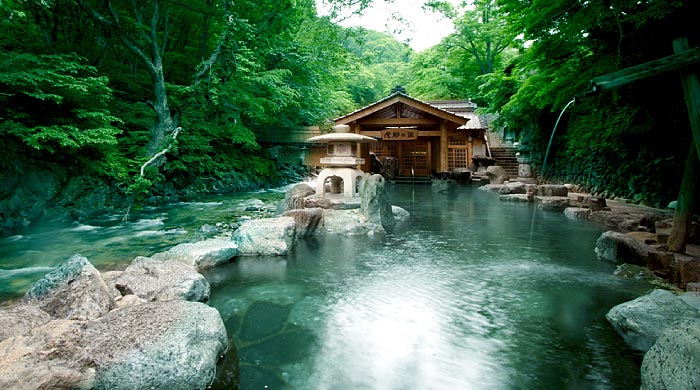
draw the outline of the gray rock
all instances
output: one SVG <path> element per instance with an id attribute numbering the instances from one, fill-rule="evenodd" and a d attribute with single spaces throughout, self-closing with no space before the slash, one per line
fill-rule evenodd
<path id="1" fill-rule="evenodd" d="M 341 210 L 360 209 L 360 199 L 356 197 L 351 198 L 331 196 L 329 194 L 321 195 L 315 195 L 315 194 L 305 198 L 304 201 L 305 208 L 316 208 Z"/>
<path id="2" fill-rule="evenodd" d="M 245 221 L 234 234 L 232 239 L 239 248 L 239 256 L 276 256 L 285 255 L 293 248 L 295 233 L 295 225 L 294 218 L 288 217 L 273 218 Z"/>
<path id="3" fill-rule="evenodd" d="M 366 217 L 369 222 L 383 226 L 385 228 L 390 228 L 394 226 L 395 222 L 392 211 L 391 204 L 389 200 L 385 185 L 386 182 L 383 176 L 376 174 L 368 177 L 365 181 L 361 191 L 361 201 L 360 214 Z"/>
<path id="4" fill-rule="evenodd" d="M 206 388 L 214 378 L 217 361 L 226 351 L 228 345 L 225 327 L 218 311 L 204 304 L 184 301 L 174 301 L 165 303 L 147 303 L 112 312 L 100 320 L 88 337 L 93 343 L 93 358 L 98 367 L 95 376 L 95 387 L 109 389 L 127 389 L 142 388 L 146 384 L 154 388 L 181 389 Z"/>
<path id="5" fill-rule="evenodd" d="M 588 219 L 591 213 L 590 208 L 571 207 L 567 207 L 564 211 L 564 215 L 568 218 L 573 220 Z"/>
<path id="6" fill-rule="evenodd" d="M 507 195 L 500 195 L 499 198 L 500 201 L 509 202 L 522 203 L 526 203 L 531 201 L 527 194 L 509 194 Z"/>
<path id="7" fill-rule="evenodd" d="M 328 234 L 336 234 L 346 236 L 360 236 L 364 235 L 371 236 L 383 236 L 386 232 L 382 225 L 370 222 L 359 213 L 359 210 L 324 210 L 324 231 Z"/>
<path id="8" fill-rule="evenodd" d="M 285 193 L 285 197 L 278 207 L 278 212 L 282 213 L 289 210 L 300 209 L 305 208 L 305 198 L 315 194 L 315 191 L 312 187 L 305 183 L 299 183 L 290 189 Z"/>
<path id="9" fill-rule="evenodd" d="M 628 302 L 623 303 L 612 308 L 606 315 L 607 319 L 630 346 L 641 351 L 646 351 L 650 348 L 665 329 L 685 319 L 696 319 L 700 315 L 700 311 L 683 302 L 679 297 L 668 291 L 657 289 L 651 293 Z"/>
<path id="10" fill-rule="evenodd" d="M 641 389 L 645 390 L 658 389 L 700 389 L 700 369 L 698 365 L 700 361 L 700 319 L 681 321 L 678 325 L 670 327 L 663 332 L 656 342 L 645 355 L 641 367 Z"/>
<path id="11" fill-rule="evenodd" d="M 613 262 L 614 263 L 628 263 L 646 266 L 649 255 L 649 247 L 637 240 L 622 233 L 611 231 L 604 232 L 597 240 L 595 251 L 599 259 Z"/>
<path id="12" fill-rule="evenodd" d="M 49 314 L 52 318 L 73 319 L 94 319 L 102 316 L 116 307 L 115 301 L 100 274 L 85 257 L 76 254 L 39 280 L 33 284 L 29 291 L 25 294 L 24 301 L 38 307 Z"/>
<path id="13" fill-rule="evenodd" d="M 488 184 L 477 187 L 477 189 L 484 191 L 495 192 L 500 192 L 501 188 L 503 188 L 504 184 L 495 184 L 491 183 L 489 184 Z"/>
<path id="14" fill-rule="evenodd" d="M 200 302 L 208 300 L 210 293 L 210 286 L 208 281 L 193 268 L 178 261 L 164 261 L 141 256 L 134 259 L 122 274 L 115 282 L 116 287 L 124 297 L 133 294 L 146 301 L 159 301 L 182 300 Z"/>
<path id="15" fill-rule="evenodd" d="M 700 292 L 687 292 L 680 295 L 680 299 L 687 304 L 696 309 L 700 310 Z"/>
<path id="16" fill-rule="evenodd" d="M 33 328 L 40 326 L 51 321 L 50 315 L 37 307 L 32 305 L 22 304 L 5 307 L 0 308 L 0 341 L 17 336 L 29 336 Z"/>
<path id="17" fill-rule="evenodd" d="M 402 223 L 408 222 L 410 219 L 410 213 L 406 210 L 398 206 L 393 206 L 392 204 L 392 212 L 395 220 L 397 224 Z"/>
<path id="18" fill-rule="evenodd" d="M 504 183 L 502 187 L 498 189 L 498 193 L 502 195 L 517 194 L 526 194 L 527 190 L 526 184 L 521 182 L 516 181 L 514 182 L 510 182 Z"/>
<path id="19" fill-rule="evenodd" d="M 183 243 L 169 249 L 168 251 L 154 254 L 151 258 L 158 260 L 174 261 L 178 261 L 193 267 L 198 270 L 210 268 L 230 261 L 238 255 L 238 249 L 237 244 L 227 239 L 214 238 L 192 243 Z"/>
<path id="20" fill-rule="evenodd" d="M 555 196 L 564 197 L 568 196 L 568 188 L 564 185 L 558 185 L 547 184 L 543 185 L 539 185 L 537 193 L 540 196 Z"/>
<path id="21" fill-rule="evenodd" d="M 295 224 L 295 232 L 297 238 L 310 236 L 314 234 L 322 223 L 323 219 L 323 209 L 319 208 L 310 208 L 306 209 L 295 209 L 287 211 L 282 216 L 294 218 Z"/>
<path id="22" fill-rule="evenodd" d="M 217 310 L 200 303 L 181 301 L 162 303 L 148 303 L 112 311 L 100 319 L 89 321 L 55 320 L 34 329 L 31 337 L 19 336 L 0 342 L 0 388 L 25 389 L 54 388 L 64 389 L 73 388 L 122 389 L 152 388 L 157 389 L 204 389 L 210 384 L 215 374 L 217 360 L 227 349 L 227 337 L 223 322 Z"/>
<path id="23" fill-rule="evenodd" d="M 556 196 L 536 196 L 535 199 L 538 207 L 544 210 L 555 211 L 562 211 L 566 209 L 570 204 L 570 200 L 568 197 Z"/>
<path id="24" fill-rule="evenodd" d="M 106 285 L 110 293 L 115 300 L 122 296 L 119 290 L 116 289 L 115 285 L 118 278 L 122 275 L 123 271 L 106 271 L 101 273 L 102 278 Z"/>
<path id="25" fill-rule="evenodd" d="M 503 184 L 508 178 L 508 177 L 504 168 L 500 166 L 494 166 L 488 166 L 486 169 L 486 173 L 488 176 L 490 184 Z"/>

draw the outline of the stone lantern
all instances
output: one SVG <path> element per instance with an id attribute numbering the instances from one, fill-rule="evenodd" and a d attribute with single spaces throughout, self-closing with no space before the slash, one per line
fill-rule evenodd
<path id="1" fill-rule="evenodd" d="M 330 179 L 330 194 L 341 194 L 341 186 L 343 195 L 347 197 L 359 196 L 359 190 L 365 178 L 365 173 L 356 167 L 366 161 L 362 158 L 356 157 L 358 143 L 366 143 L 375 141 L 374 138 L 349 132 L 349 125 L 337 125 L 333 127 L 335 132 L 312 137 L 306 142 L 319 143 L 327 143 L 327 156 L 320 159 L 321 164 L 326 167 L 318 174 L 316 189 L 316 194 L 323 195 L 326 191 L 325 187 L 326 181 Z"/>

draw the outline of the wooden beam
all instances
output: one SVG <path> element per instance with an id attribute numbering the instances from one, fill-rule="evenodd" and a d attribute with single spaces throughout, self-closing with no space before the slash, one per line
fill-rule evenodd
<path id="1" fill-rule="evenodd" d="M 674 70 L 677 70 L 692 64 L 700 63 L 700 47 L 684 51 L 673 55 L 628 68 L 612 73 L 594 78 L 591 81 L 594 87 L 600 89 L 611 89 L 652 76 Z"/>
<path id="2" fill-rule="evenodd" d="M 357 122 L 364 126 L 405 126 L 426 125 L 430 125 L 435 126 L 439 125 L 440 121 L 436 119 L 424 118 L 370 118 L 366 119 L 361 119 Z"/>

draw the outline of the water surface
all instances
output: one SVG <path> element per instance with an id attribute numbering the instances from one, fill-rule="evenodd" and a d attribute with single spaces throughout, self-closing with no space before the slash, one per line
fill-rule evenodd
<path id="1" fill-rule="evenodd" d="M 219 310 L 238 351 L 243 389 L 638 389 L 641 355 L 629 349 L 604 318 L 607 309 L 643 294 L 649 287 L 645 282 L 624 280 L 612 276 L 613 265 L 596 260 L 593 248 L 602 230 L 585 222 L 568 220 L 560 213 L 540 211 L 526 205 L 497 202 L 495 195 L 460 186 L 452 194 L 433 193 L 429 186 L 390 186 L 390 199 L 413 214 L 409 223 L 383 238 L 320 236 L 303 241 L 285 258 L 248 258 L 204 272 L 213 287 L 210 304 Z M 130 222 L 122 223 L 119 214 L 80 224 L 48 224 L 35 226 L 23 235 L 0 239 L 0 303 L 20 297 L 33 282 L 74 254 L 81 253 L 101 270 L 124 268 L 135 256 L 156 253 L 178 243 L 199 239 L 201 225 L 235 221 L 249 209 L 273 204 L 284 196 L 278 190 L 257 193 L 212 196 L 134 213 Z M 214 386 L 226 389 L 225 382 Z"/>
<path id="2" fill-rule="evenodd" d="M 384 240 L 327 236 L 306 240 L 287 258 L 249 258 L 205 273 L 213 288 L 210 304 L 219 309 L 239 351 L 242 389 L 269 388 L 322 389 L 610 389 L 638 388 L 640 355 L 626 347 L 603 316 L 613 306 L 642 294 L 649 286 L 642 282 L 622 280 L 612 276 L 614 266 L 597 260 L 593 250 L 601 230 L 584 222 L 567 220 L 562 214 L 540 211 L 524 205 L 498 202 L 493 195 L 467 187 L 450 194 L 433 193 L 429 187 L 395 186 L 390 193 L 394 203 L 408 209 L 413 215 L 409 225 L 388 235 Z"/>

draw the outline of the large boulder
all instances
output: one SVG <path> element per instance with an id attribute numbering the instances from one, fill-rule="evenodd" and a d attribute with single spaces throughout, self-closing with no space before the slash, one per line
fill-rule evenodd
<path id="1" fill-rule="evenodd" d="M 318 228 L 322 224 L 323 218 L 323 209 L 319 208 L 310 208 L 306 209 L 295 209 L 287 211 L 282 215 L 286 217 L 292 217 L 295 222 L 295 232 L 297 238 L 307 237 L 315 234 Z"/>
<path id="2" fill-rule="evenodd" d="M 174 261 L 178 261 L 193 267 L 198 270 L 210 268 L 230 261 L 238 255 L 238 246 L 229 239 L 213 238 L 193 243 L 183 243 L 169 249 L 168 251 L 154 254 L 150 257 L 155 260 Z"/>
<path id="3" fill-rule="evenodd" d="M 502 195 L 517 194 L 527 194 L 527 184 L 517 181 L 514 182 L 509 182 L 505 183 L 498 189 L 498 193 Z"/>
<path id="4" fill-rule="evenodd" d="M 631 347 L 643 351 L 649 350 L 665 329 L 687 319 L 697 319 L 700 314 L 700 311 L 690 306 L 677 296 L 666 290 L 657 289 L 651 293 L 628 302 L 623 303 L 612 308 L 606 315 L 607 319 Z"/>
<path id="5" fill-rule="evenodd" d="M 251 220 L 243 222 L 239 228 L 234 233 L 232 240 L 237 244 L 239 252 L 239 256 L 276 256 L 285 255 L 293 248 L 295 235 L 295 222 L 293 217 L 279 217 L 274 218 Z"/>
<path id="6" fill-rule="evenodd" d="M 398 206 L 393 206 L 392 204 L 392 212 L 395 220 L 397 224 L 409 222 L 411 214 L 406 210 Z"/>
<path id="7" fill-rule="evenodd" d="M 569 207 L 570 203 L 570 199 L 568 197 L 554 196 L 535 196 L 535 200 L 538 208 L 545 210 L 552 211 L 562 211 Z"/>
<path id="8" fill-rule="evenodd" d="M 51 316 L 47 313 L 35 306 L 23 304 L 0 308 L 0 341 L 17 336 L 29 336 L 33 328 L 40 326 L 51 321 Z"/>
<path id="9" fill-rule="evenodd" d="M 181 301 L 153 302 L 114 311 L 97 320 L 85 321 L 55 320 L 32 330 L 32 336 L 18 336 L 0 342 L 0 388 L 15 389 L 70 388 L 127 389 L 145 388 L 162 389 L 205 389 L 215 377 L 217 360 L 227 351 L 227 337 L 223 322 L 217 310 L 200 303 Z"/>
<path id="10" fill-rule="evenodd" d="M 323 223 L 324 232 L 328 234 L 335 234 L 345 236 L 383 236 L 386 232 L 382 225 L 370 222 L 356 210 L 324 210 L 324 225 Z"/>
<path id="11" fill-rule="evenodd" d="M 193 268 L 178 261 L 165 261 L 138 256 L 131 263 L 115 282 L 115 286 L 123 296 L 134 295 L 147 301 L 160 301 L 183 300 L 200 302 L 208 300 L 210 293 L 210 286 L 208 281 Z"/>
<path id="12" fill-rule="evenodd" d="M 649 257 L 649 247 L 641 242 L 631 237 L 621 233 L 613 231 L 604 232 L 597 240 L 595 251 L 599 259 L 610 261 L 614 263 L 629 263 L 637 265 L 646 265 Z"/>
<path id="13" fill-rule="evenodd" d="M 584 220 L 588 219 L 591 213 L 590 208 L 572 207 L 568 207 L 564 209 L 564 214 L 567 218 L 575 220 Z"/>
<path id="14" fill-rule="evenodd" d="M 24 302 L 36 306 L 47 313 L 53 318 L 70 319 L 94 319 L 102 316 L 116 307 L 115 301 L 100 274 L 86 258 L 80 255 L 76 254 L 34 284 L 25 295 Z"/>
<path id="15" fill-rule="evenodd" d="M 564 185 L 560 185 L 546 184 L 538 186 L 537 195 L 542 196 L 557 196 L 564 197 L 568 196 L 568 188 Z"/>
<path id="16" fill-rule="evenodd" d="M 495 166 L 488 166 L 486 169 L 486 173 L 489 179 L 489 184 L 502 184 L 508 179 L 508 175 L 503 167 L 494 165 Z"/>
<path id="17" fill-rule="evenodd" d="M 369 222 L 383 226 L 385 228 L 390 228 L 394 226 L 395 222 L 391 206 L 385 185 L 386 181 L 382 175 L 371 175 L 365 181 L 361 191 L 361 199 L 360 214 L 367 218 Z"/>
<path id="18" fill-rule="evenodd" d="M 311 195 L 315 195 L 315 190 L 309 185 L 305 183 L 299 183 L 294 186 L 285 193 L 285 197 L 278 207 L 278 211 L 282 213 L 289 210 L 300 209 L 305 208 L 305 198 Z"/>
<path id="19" fill-rule="evenodd" d="M 700 360 L 700 319 L 684 321 L 663 331 L 661 335 L 656 342 L 645 355 L 641 367 L 641 390 L 662 389 L 700 389 L 700 368 L 698 364 Z"/>

